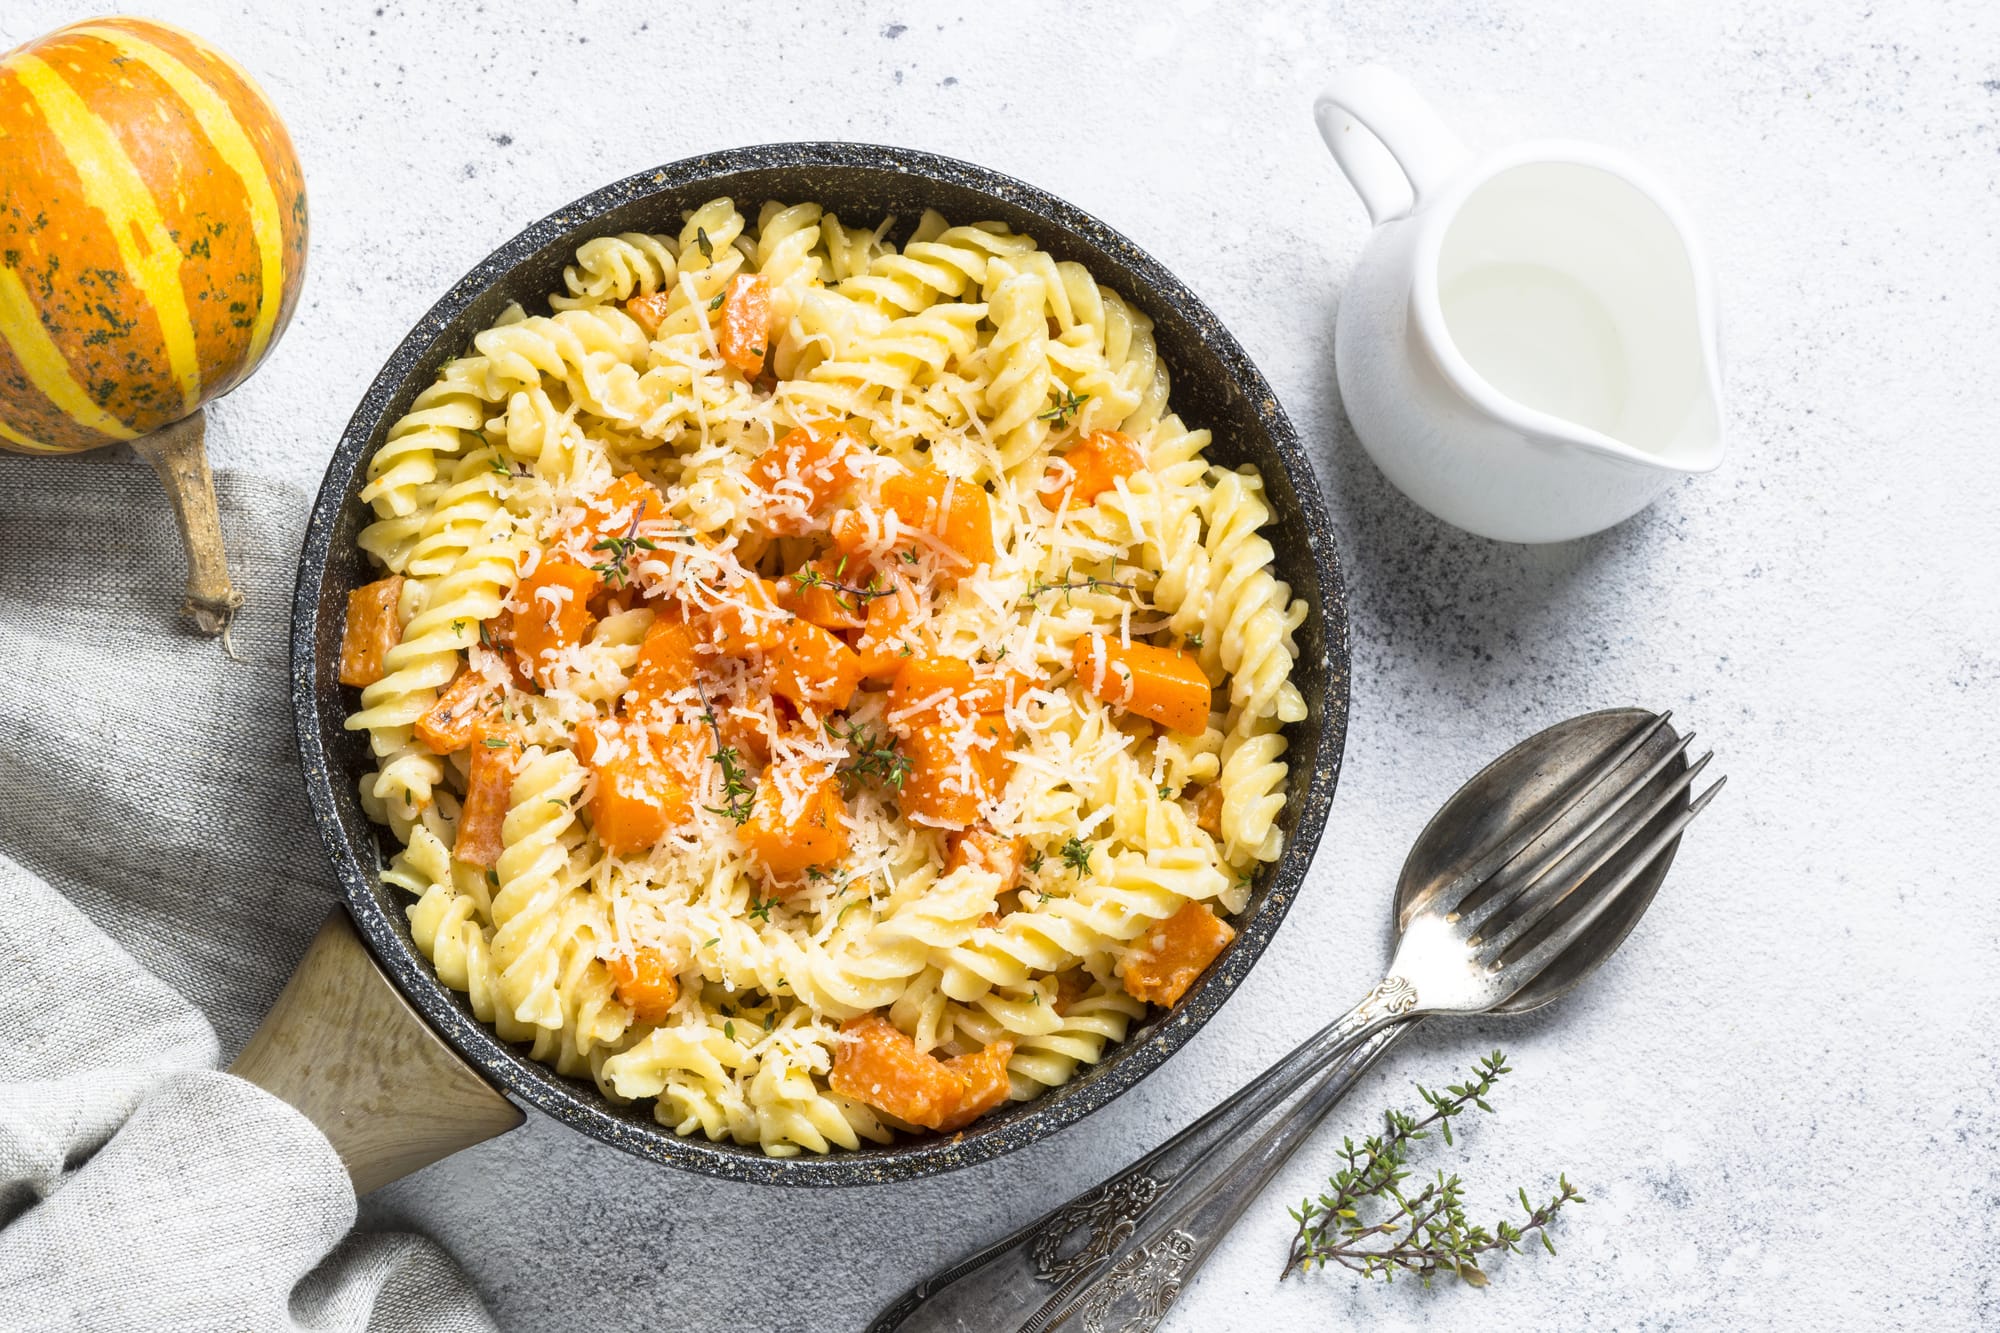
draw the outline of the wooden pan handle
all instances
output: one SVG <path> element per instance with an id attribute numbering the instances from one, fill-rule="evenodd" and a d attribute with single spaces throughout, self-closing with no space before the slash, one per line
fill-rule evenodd
<path id="1" fill-rule="evenodd" d="M 342 908 L 333 909 L 270 1013 L 228 1071 L 264 1088 L 297 1109 L 325 1133 L 349 1171 L 357 1194 L 364 1194 L 446 1156 L 519 1126 L 525 1115 L 445 1043 L 397 991 L 367 951 Z"/>

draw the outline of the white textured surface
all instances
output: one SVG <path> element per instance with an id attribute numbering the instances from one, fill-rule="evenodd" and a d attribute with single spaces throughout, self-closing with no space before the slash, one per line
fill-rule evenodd
<path id="1" fill-rule="evenodd" d="M 722 6 L 161 1 L 144 8 L 219 41 L 255 71 L 285 112 L 309 174 L 314 242 L 303 305 L 268 367 L 213 414 L 217 465 L 262 471 L 310 491 L 352 405 L 392 345 L 452 280 L 522 225 L 607 180 L 704 149 L 799 137 L 900 142 L 968 158 L 1046 186 L 1124 230 L 1190 282 L 1251 349 L 1316 454 L 1351 585 L 1356 688 L 1347 766 L 1312 884 L 1250 982 L 1201 1036 L 1138 1091 L 1047 1145 L 930 1183 L 846 1193 L 786 1193 L 726 1185 L 645 1165 L 540 1119 L 371 1199 L 371 1220 L 426 1230 L 455 1250 L 506 1324 L 524 1328 L 833 1329 L 854 1326 L 911 1280 L 1092 1181 L 1244 1080 L 1366 985 L 1385 950 L 1387 885 L 1429 811 L 1485 758 L 1548 721 L 1610 703 L 1671 707 L 1718 748 L 1732 788 L 1693 831 L 1652 913 L 1620 957 L 1561 1008 L 1519 1022 L 1438 1025 L 1408 1044 L 1335 1120 L 1360 1133 L 1377 1106 L 1503 1042 L 1519 1071 L 1465 1141 L 1481 1213 L 1565 1169 L 1593 1200 L 1560 1227 L 1561 1255 L 1504 1262 L 1490 1291 L 1367 1288 L 1339 1274 L 1275 1283 L 1290 1203 L 1327 1163 L 1328 1141 L 1309 1146 L 1174 1314 L 1173 1329 L 1971 1327 L 2000 1322 L 2000 1271 L 1986 1246 L 2000 1215 L 1995 755 L 2000 748 L 2000 610 L 1996 610 L 1996 153 L 2000 153 L 2000 11 L 1973 4 L 1803 4 L 1402 3 L 1095 6 Z M 1559 133 L 1628 147 L 1680 189 L 1717 258 L 1730 385 L 1731 461 L 1603 537 L 1556 548 L 1497 547 L 1444 528 L 1393 494 L 1347 435 L 1331 379 L 1332 309 L 1366 223 L 1314 136 L 1308 102 L 1329 69 L 1370 58 L 1407 71 L 1475 145 Z M 7 0 L 0 48 L 98 8 L 59 0 Z"/>

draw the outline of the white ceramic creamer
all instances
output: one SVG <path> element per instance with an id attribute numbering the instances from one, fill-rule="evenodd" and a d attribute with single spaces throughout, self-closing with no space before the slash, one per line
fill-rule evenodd
<path id="1" fill-rule="evenodd" d="M 1379 66 L 1342 73 L 1315 105 L 1319 130 L 1368 212 L 1375 229 L 1348 283 L 1337 318 L 1336 366 L 1345 408 L 1362 444 L 1389 479 L 1420 505 L 1457 526 L 1496 540 L 1549 543 L 1597 532 L 1639 511 L 1677 478 L 1716 468 L 1723 446 L 1715 311 L 1710 278 L 1692 227 L 1673 198 L 1633 161 L 1598 145 L 1536 141 L 1474 157 L 1405 81 Z"/>

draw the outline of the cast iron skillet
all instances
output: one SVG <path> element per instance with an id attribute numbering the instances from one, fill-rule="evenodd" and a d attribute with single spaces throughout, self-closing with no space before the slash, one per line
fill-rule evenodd
<path id="1" fill-rule="evenodd" d="M 1347 620 L 1333 538 L 1308 459 L 1271 389 L 1234 338 L 1186 287 L 1127 239 L 1088 214 L 1029 185 L 967 163 L 913 150 L 844 143 L 796 143 L 743 148 L 687 159 L 608 185 L 525 229 L 458 282 L 402 342 L 368 390 L 333 454 L 306 535 L 294 607 L 292 692 L 311 807 L 359 933 L 401 993 L 448 1044 L 506 1093 L 608 1143 L 660 1162 L 738 1181 L 827 1186 L 868 1184 L 943 1172 L 1018 1148 L 1077 1120 L 1131 1087 L 1192 1036 L 1237 986 L 1269 941 L 1299 889 L 1327 817 L 1341 758 L 1349 699 Z M 362 813 L 355 789 L 367 765 L 364 743 L 341 725 L 357 699 L 334 679 L 347 592 L 375 576 L 354 543 L 366 510 L 358 499 L 367 460 L 439 367 L 514 300 L 538 313 L 582 240 L 627 230 L 678 232 L 683 212 L 725 194 L 749 217 L 767 199 L 820 202 L 846 219 L 873 224 L 892 214 L 905 232 L 928 206 L 957 223 L 994 219 L 1033 237 L 1057 258 L 1077 261 L 1153 319 L 1158 348 L 1172 374 L 1172 406 L 1187 422 L 1214 431 L 1210 457 L 1223 465 L 1257 464 L 1274 510 L 1277 572 L 1314 609 L 1297 634 L 1302 654 L 1294 677 L 1310 707 L 1307 719 L 1288 728 L 1290 781 L 1283 815 L 1284 855 L 1260 875 L 1232 946 L 1170 1014 L 1158 1014 L 1064 1088 L 989 1115 L 956 1138 L 914 1140 L 820 1157 L 769 1158 L 756 1149 L 679 1136 L 653 1119 L 651 1104 L 618 1107 L 587 1082 L 566 1078 L 498 1039 L 434 973 L 411 939 L 401 894 L 378 882 L 387 837 Z"/>

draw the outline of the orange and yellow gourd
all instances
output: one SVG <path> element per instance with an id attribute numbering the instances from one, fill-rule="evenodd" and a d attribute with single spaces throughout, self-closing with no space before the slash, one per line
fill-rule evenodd
<path id="1" fill-rule="evenodd" d="M 120 17 L 76 23 L 0 56 L 0 450 L 68 454 L 135 439 L 188 416 L 247 377 L 281 334 L 297 302 L 307 245 L 306 191 L 290 139 L 270 103 L 241 67 L 191 34 L 148 20 Z"/>

